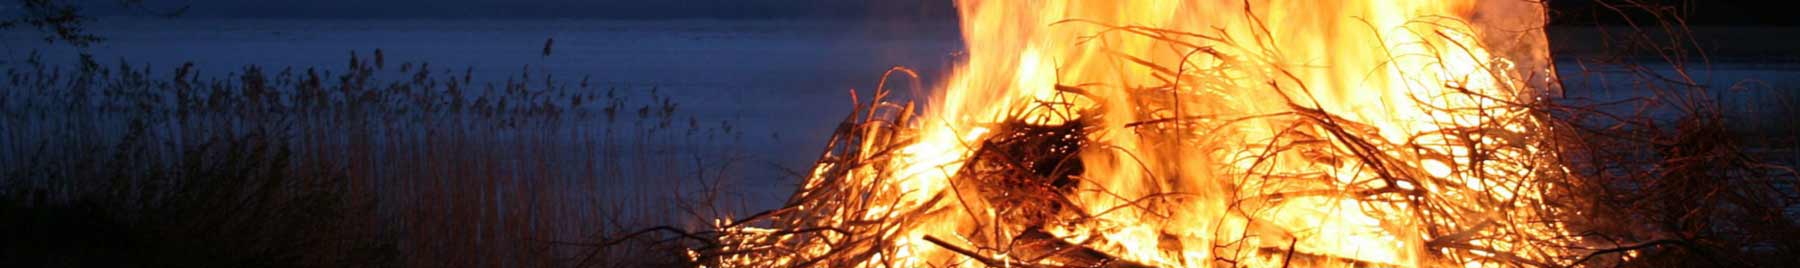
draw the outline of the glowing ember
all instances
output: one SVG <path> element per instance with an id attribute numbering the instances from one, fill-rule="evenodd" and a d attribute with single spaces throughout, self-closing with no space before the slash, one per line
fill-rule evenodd
<path id="1" fill-rule="evenodd" d="M 759 227 L 722 222 L 716 226 L 728 244 L 714 252 L 694 254 L 703 263 L 722 266 L 1067 266 L 1090 267 L 1171 266 L 1319 267 L 1324 266 L 1472 267 L 1558 265 L 1573 253 L 1553 245 L 1577 244 L 1561 223 L 1563 208 L 1544 197 L 1559 190 L 1541 178 L 1567 175 L 1538 133 L 1548 130 L 1530 105 L 1551 88 L 1541 4 L 1516 0 L 1279 1 L 958 1 L 969 56 L 924 116 L 912 121 L 910 105 L 896 116 L 874 105 L 845 139 L 854 142 L 827 155 L 786 209 L 751 219 L 773 222 Z"/>

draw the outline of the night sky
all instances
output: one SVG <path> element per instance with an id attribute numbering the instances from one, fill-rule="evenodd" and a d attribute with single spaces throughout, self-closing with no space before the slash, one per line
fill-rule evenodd
<path id="1" fill-rule="evenodd" d="M 1636 2 L 1656 4 L 1675 9 L 1677 13 L 1684 14 L 1689 25 L 1703 26 L 1726 25 L 1767 25 L 1800 26 L 1800 16 L 1795 16 L 1793 10 L 1779 7 L 1785 4 L 1770 4 L 1778 1 L 1756 0 L 1637 0 Z M 1616 24 L 1622 23 L 1614 12 L 1590 0 L 1549 0 L 1553 10 L 1553 24 L 1573 25 Z M 1627 2 L 1620 0 L 1609 0 L 1614 3 Z"/>
<path id="2" fill-rule="evenodd" d="M 301 17 L 324 18 L 569 18 L 650 19 L 707 18 L 734 19 L 910 17 L 915 18 L 945 18 L 954 16 L 951 0 L 661 0 L 654 1 L 634 0 L 142 0 L 146 3 L 161 6 L 190 6 L 189 17 Z"/>
<path id="3" fill-rule="evenodd" d="M 743 19 L 824 18 L 895 18 L 936 19 L 954 17 L 953 0 L 678 0 L 656 1 L 634 0 L 291 0 L 142 0 L 155 7 L 189 6 L 188 17 L 364 18 L 588 18 L 611 19 L 668 19 L 691 18 Z M 1669 5 L 1688 15 L 1691 25 L 1777 25 L 1800 26 L 1800 17 L 1783 8 L 1770 8 L 1766 0 L 1637 0 L 1643 2 Z M 1550 0 L 1556 11 L 1553 16 L 1556 24 L 1586 25 L 1591 24 L 1618 24 L 1616 19 L 1595 19 L 1594 14 L 1607 14 L 1597 17 L 1613 17 L 1608 11 L 1589 0 Z M 106 13 L 120 13 L 114 9 Z"/>

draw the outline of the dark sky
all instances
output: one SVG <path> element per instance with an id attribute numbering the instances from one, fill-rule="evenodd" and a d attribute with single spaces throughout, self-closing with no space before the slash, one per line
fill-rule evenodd
<path id="1" fill-rule="evenodd" d="M 750 18 L 850 18 L 889 17 L 929 19 L 953 17 L 952 0 L 142 0 L 156 6 L 189 6 L 191 17 L 313 17 L 336 18 L 596 18 L 619 19 L 717 18 L 727 19 Z M 1692 25 L 1779 25 L 1800 26 L 1800 15 L 1764 0 L 1637 0 L 1671 6 L 1688 15 Z M 1553 16 L 1557 24 L 1617 24 L 1616 15 L 1588 0 L 1550 0 L 1556 12 Z"/>
<path id="2" fill-rule="evenodd" d="M 1683 15 L 1690 25 L 1704 26 L 1719 25 L 1767 25 L 1800 26 L 1800 16 L 1786 6 L 1785 1 L 1755 0 L 1637 0 L 1637 2 L 1657 4 Z M 1596 4 L 1594 0 L 1549 0 L 1553 10 L 1552 17 L 1554 24 L 1573 24 L 1577 25 L 1600 24 L 1619 24 L 1623 21 L 1619 15 L 1605 6 Z M 1619 0 L 1610 0 L 1609 2 L 1626 2 Z M 1650 18 L 1638 18 L 1644 22 Z"/>
<path id="3" fill-rule="evenodd" d="M 452 18 L 595 18 L 634 19 L 697 18 L 797 18 L 830 17 L 858 18 L 867 17 L 907 17 L 928 18 L 953 16 L 952 0 L 142 0 L 160 6 L 190 6 L 187 16 L 200 17 L 295 17 L 390 18 L 427 17 Z"/>

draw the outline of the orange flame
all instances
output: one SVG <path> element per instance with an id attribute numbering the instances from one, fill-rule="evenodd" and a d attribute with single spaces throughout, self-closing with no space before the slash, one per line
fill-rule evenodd
<path id="1" fill-rule="evenodd" d="M 895 201 L 874 205 L 857 218 L 906 220 L 889 249 L 867 260 L 863 266 L 981 265 L 970 253 L 994 260 L 1024 260 L 1007 249 L 1020 233 L 1035 227 L 1062 240 L 1140 265 L 1189 267 L 1450 266 L 1552 265 L 1569 253 L 1532 242 L 1569 235 L 1565 225 L 1539 219 L 1560 216 L 1543 194 L 1557 190 L 1541 178 L 1561 174 L 1537 133 L 1547 129 L 1529 108 L 1539 96 L 1550 93 L 1553 76 L 1542 30 L 1545 12 L 1542 4 L 1519 0 L 1288 1 L 1284 0 L 1025 1 L 962 0 L 958 3 L 968 55 L 923 120 L 917 141 L 905 147 L 885 171 L 854 172 L 848 180 L 883 180 L 871 195 L 892 197 Z M 1095 124 L 1078 159 L 1085 167 L 1067 198 L 1076 212 L 1045 226 L 1020 226 L 996 212 L 1006 208 L 975 198 L 957 173 L 996 124 L 1007 118 L 1054 126 L 1080 117 Z"/>

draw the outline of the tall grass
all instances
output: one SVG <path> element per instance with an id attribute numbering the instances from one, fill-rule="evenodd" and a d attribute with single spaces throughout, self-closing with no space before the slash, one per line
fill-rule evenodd
<path id="1" fill-rule="evenodd" d="M 596 238 L 653 225 L 675 225 L 729 211 L 678 205 L 697 200 L 729 205 L 721 194 L 746 166 L 742 135 L 725 122 L 703 122 L 683 112 L 676 101 L 654 88 L 602 88 L 586 80 L 564 81 L 526 65 L 519 74 L 491 83 L 477 81 L 472 71 L 438 68 L 425 63 L 390 64 L 377 51 L 372 59 L 352 53 L 343 69 L 268 69 L 252 65 L 224 75 L 205 76 L 191 63 L 166 71 L 126 63 L 102 64 L 85 57 L 71 67 L 43 63 L 36 55 L 8 69 L 0 95 L 0 215 L 0 226 L 15 234 L 0 250 L 0 258 L 19 266 L 66 266 L 94 261 L 207 266 L 525 266 L 666 264 L 684 259 L 676 255 L 595 262 L 588 247 Z"/>

